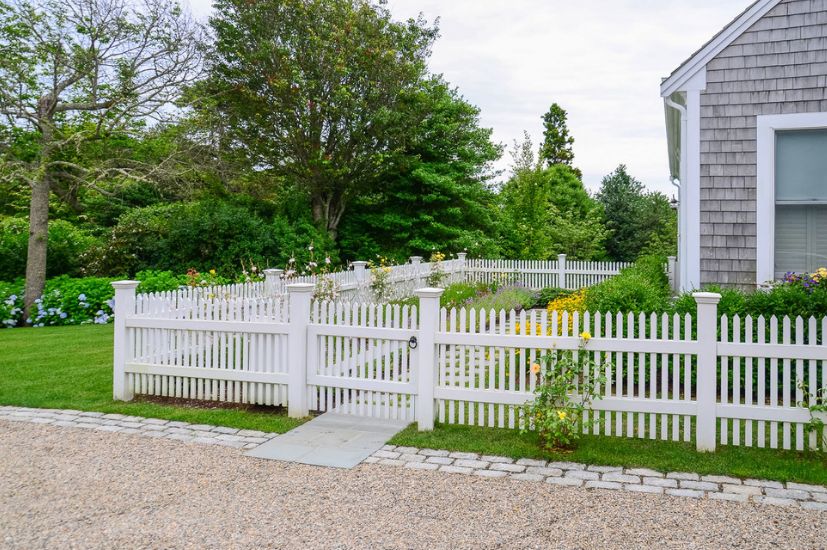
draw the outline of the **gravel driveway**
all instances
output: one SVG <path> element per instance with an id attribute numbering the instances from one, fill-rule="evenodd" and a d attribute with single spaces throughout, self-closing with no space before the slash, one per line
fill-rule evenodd
<path id="1" fill-rule="evenodd" d="M 0 545 L 9 548 L 232 548 L 461 548 L 628 548 L 654 545 L 681 548 L 764 547 L 827 548 L 827 513 L 759 505 L 565 488 L 543 484 L 362 465 L 353 470 L 339 470 L 252 459 L 231 448 L 211 447 L 111 433 L 17 423 L 0 422 Z"/>

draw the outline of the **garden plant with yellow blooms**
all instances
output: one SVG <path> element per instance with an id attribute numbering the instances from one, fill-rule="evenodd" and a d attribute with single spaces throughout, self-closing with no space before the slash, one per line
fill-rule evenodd
<path id="1" fill-rule="evenodd" d="M 520 430 L 523 434 L 536 429 L 543 447 L 548 450 L 564 450 L 573 448 L 584 431 L 584 412 L 590 409 L 593 401 L 601 398 L 599 387 L 606 382 L 602 373 L 605 363 L 600 368 L 592 359 L 592 354 L 587 351 L 588 343 L 592 337 L 588 331 L 579 334 L 580 342 L 578 351 L 560 351 L 546 354 L 530 366 L 531 376 L 538 377 L 534 400 L 522 407 L 523 421 Z M 592 415 L 590 423 L 596 422 Z"/>

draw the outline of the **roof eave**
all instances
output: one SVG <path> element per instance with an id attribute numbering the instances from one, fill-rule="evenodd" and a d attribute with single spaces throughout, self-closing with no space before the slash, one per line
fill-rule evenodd
<path id="1" fill-rule="evenodd" d="M 783 0 L 757 0 L 697 52 L 679 67 L 661 83 L 661 97 L 668 97 L 676 91 L 678 91 L 715 57 L 733 42 L 757 21 Z"/>

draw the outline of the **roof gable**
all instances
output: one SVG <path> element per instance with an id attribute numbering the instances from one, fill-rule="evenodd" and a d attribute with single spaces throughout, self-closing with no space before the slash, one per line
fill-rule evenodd
<path id="1" fill-rule="evenodd" d="M 719 32 L 681 65 L 667 78 L 661 83 L 661 95 L 666 98 L 676 91 L 714 58 L 772 9 L 783 1 L 781 0 L 757 0 Z"/>

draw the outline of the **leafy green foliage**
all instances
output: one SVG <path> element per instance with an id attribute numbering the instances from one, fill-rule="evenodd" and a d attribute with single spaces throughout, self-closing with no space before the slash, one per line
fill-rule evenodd
<path id="1" fill-rule="evenodd" d="M 135 209 L 124 215 L 113 229 L 106 243 L 88 254 L 88 270 L 92 273 L 111 273 L 130 274 L 147 269 L 169 270 L 179 273 L 191 268 L 206 272 L 212 269 L 228 274 L 241 272 L 243 263 L 251 263 L 258 268 L 286 266 L 290 257 L 295 257 L 298 265 L 305 265 L 309 257 L 309 247 L 312 243 L 319 252 L 329 251 L 332 247 L 326 235 L 317 231 L 309 221 L 291 223 L 282 216 L 267 217 L 247 207 L 222 201 L 199 201 Z"/>
<path id="2" fill-rule="evenodd" d="M 640 259 L 631 267 L 625 269 L 617 276 L 588 289 L 586 293 L 586 309 L 591 312 L 612 313 L 625 313 L 629 312 L 638 313 L 664 312 L 670 310 L 670 290 L 668 282 L 663 266 L 665 259 L 658 257 L 645 257 Z"/>
<path id="3" fill-rule="evenodd" d="M 111 285 L 112 279 L 85 277 L 87 278 L 71 278 L 64 275 L 47 281 L 43 295 L 35 300 L 30 323 L 34 327 L 86 324 L 106 324 L 111 320 L 114 291 Z M 22 307 L 24 288 L 22 278 L 12 283 L 0 283 L 0 326 L 10 328 L 20 325 L 25 321 Z"/>
<path id="4" fill-rule="evenodd" d="M 177 275 L 171 271 L 153 270 L 144 270 L 137 273 L 134 278 L 140 282 L 136 291 L 139 293 L 144 293 L 161 292 L 175 290 L 189 283 L 188 278 L 186 274 Z"/>
<path id="5" fill-rule="evenodd" d="M 209 79 L 204 83 L 202 96 L 218 98 L 196 106 L 210 123 L 219 117 L 224 128 L 223 147 L 234 149 L 250 163 L 290 182 L 309 197 L 314 221 L 335 238 L 339 222 L 354 195 L 371 191 L 381 184 L 380 177 L 409 132 L 403 110 L 405 94 L 415 91 L 426 77 L 426 61 L 437 32 L 421 19 L 395 23 L 384 5 L 365 0 L 269 0 L 263 1 L 217 0 L 210 22 L 216 39 L 209 57 Z"/>
<path id="6" fill-rule="evenodd" d="M 628 173 L 624 165 L 620 165 L 614 172 L 603 179 L 600 190 L 596 198 L 602 207 L 606 228 L 613 235 L 606 242 L 606 251 L 609 257 L 618 261 L 632 261 L 644 253 L 668 256 L 676 254 L 677 244 L 677 218 L 666 196 L 659 193 L 646 193 L 642 184 Z"/>
<path id="7" fill-rule="evenodd" d="M 538 362 L 530 366 L 530 374 L 539 378 L 535 391 L 535 400 L 523 406 L 523 422 L 520 427 L 521 433 L 537 430 L 543 448 L 551 450 L 573 448 L 584 432 L 584 412 L 590 409 L 591 402 L 602 397 L 596 388 L 605 383 L 605 377 L 601 374 L 606 364 L 598 366 L 590 353 L 582 353 L 575 356 L 571 351 L 546 354 Z M 581 351 L 586 349 L 590 335 L 583 333 L 580 347 Z M 592 417 L 592 423 L 598 420 Z"/>
<path id="8" fill-rule="evenodd" d="M 357 199 L 343 219 L 339 241 L 346 258 L 365 258 L 386 255 L 403 262 L 411 255 L 428 255 L 432 250 L 467 251 L 474 255 L 491 255 L 496 253 L 494 195 L 486 183 L 490 178 L 490 163 L 499 157 L 501 150 L 491 142 L 491 129 L 479 128 L 479 109 L 469 104 L 442 80 L 435 77 L 426 83 L 422 89 L 406 98 L 406 112 L 410 120 L 410 134 L 392 164 L 381 177 L 383 185 Z"/>
<path id="9" fill-rule="evenodd" d="M 538 295 L 537 305 L 544 308 L 550 303 L 560 298 L 568 296 L 575 292 L 572 290 L 564 289 L 556 287 L 546 287 L 548 288 L 541 289 Z"/>
<path id="10" fill-rule="evenodd" d="M 513 153 L 515 160 L 514 174 L 503 187 L 500 194 L 502 209 L 500 231 L 502 235 L 501 246 L 505 257 L 527 259 L 549 259 L 565 252 L 572 259 L 588 260 L 599 258 L 603 255 L 603 243 L 607 236 L 598 207 L 588 194 L 575 171 L 566 165 L 556 164 L 548 168 L 534 164 L 530 141 L 528 137 Z"/>
<path id="11" fill-rule="evenodd" d="M 569 133 L 567 126 L 567 113 L 558 103 L 553 103 L 548 112 L 542 116 L 544 129 L 543 134 L 544 140 L 540 150 L 540 159 L 547 167 L 560 164 L 571 166 L 574 158 L 573 147 L 574 139 Z"/>
<path id="12" fill-rule="evenodd" d="M 56 220 L 49 225 L 47 250 L 50 260 L 47 272 L 49 276 L 64 274 L 75 276 L 81 274 L 83 266 L 82 261 L 83 254 L 98 242 L 96 238 L 63 220 Z M 12 280 L 24 276 L 27 253 L 29 232 L 28 221 L 22 218 L 12 217 L 0 220 L 0 280 Z"/>
<path id="13" fill-rule="evenodd" d="M 805 318 L 813 316 L 819 319 L 827 316 L 827 285 L 820 285 L 808 291 L 800 285 L 784 283 L 773 286 L 767 290 L 747 291 L 731 288 L 723 288 L 713 285 L 704 287 L 703 291 L 720 293 L 723 297 L 718 305 L 718 315 L 733 316 L 737 314 L 743 317 L 747 315 L 758 316 L 801 316 Z M 679 314 L 695 313 L 696 305 L 691 292 L 680 294 L 675 303 L 675 309 Z"/>

